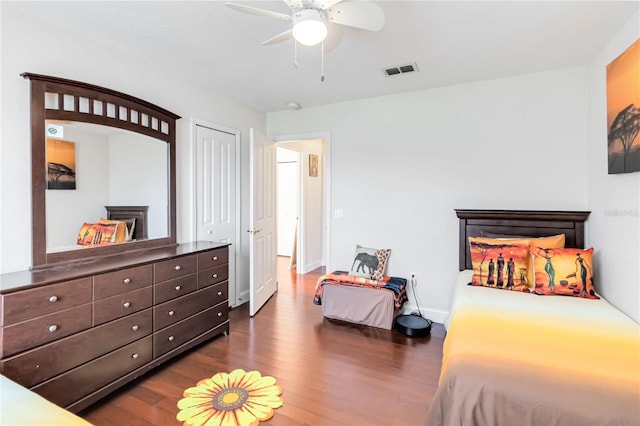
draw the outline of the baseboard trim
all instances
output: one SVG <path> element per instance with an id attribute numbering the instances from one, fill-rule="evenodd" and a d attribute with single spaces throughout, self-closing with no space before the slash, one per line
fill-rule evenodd
<path id="1" fill-rule="evenodd" d="M 440 310 L 422 306 L 420 306 L 420 310 L 422 314 L 422 316 L 431 320 L 434 322 L 443 324 L 448 316 L 449 315 L 449 311 Z M 402 314 L 410 314 L 413 312 L 418 310 L 417 305 L 408 303 L 403 306 L 402 310 Z"/>
<path id="2" fill-rule="evenodd" d="M 322 266 L 322 261 L 321 259 L 314 262 L 306 264 L 303 271 L 300 272 L 303 274 L 305 274 L 314 270 Z"/>

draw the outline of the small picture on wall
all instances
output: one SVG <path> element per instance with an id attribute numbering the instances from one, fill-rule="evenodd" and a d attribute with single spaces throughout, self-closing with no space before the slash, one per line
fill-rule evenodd
<path id="1" fill-rule="evenodd" d="M 56 139 L 47 139 L 46 155 L 47 167 L 47 189 L 76 189 L 76 175 L 75 170 L 76 166 L 75 153 L 75 143 Z"/>
<path id="2" fill-rule="evenodd" d="M 314 154 L 310 154 L 309 157 L 309 176 L 313 177 L 317 177 L 318 175 L 318 156 Z"/>
<path id="3" fill-rule="evenodd" d="M 640 118 L 640 68 L 640 38 L 608 65 L 606 71 L 607 96 L 608 162 L 608 174 L 614 174 L 627 173 L 640 171 Z"/>

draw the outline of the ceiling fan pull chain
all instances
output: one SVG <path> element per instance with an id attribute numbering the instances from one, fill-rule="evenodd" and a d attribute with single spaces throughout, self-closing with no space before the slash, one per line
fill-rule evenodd
<path id="1" fill-rule="evenodd" d="M 324 68 L 324 41 L 322 41 L 321 44 L 321 74 L 320 81 L 323 82 L 325 81 Z"/>
<path id="2" fill-rule="evenodd" d="M 299 66 L 297 60 L 297 40 L 296 42 L 294 38 L 294 59 L 292 67 L 294 71 L 299 69 Z"/>

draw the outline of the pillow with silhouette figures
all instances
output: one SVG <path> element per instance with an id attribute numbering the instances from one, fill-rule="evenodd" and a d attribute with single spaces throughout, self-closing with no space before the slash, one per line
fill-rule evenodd
<path id="1" fill-rule="evenodd" d="M 111 224 L 115 225 L 115 232 L 112 238 L 112 242 L 123 242 L 127 241 L 127 226 L 124 221 L 114 220 L 110 220 L 102 218 L 96 223 L 101 224 L 107 224 L 107 225 Z"/>
<path id="2" fill-rule="evenodd" d="M 519 244 L 528 244 L 530 246 L 534 246 L 546 248 L 565 248 L 565 234 L 551 235 L 553 236 L 534 237 L 518 236 L 502 234 L 496 234 L 483 231 L 482 235 L 491 239 L 504 240 L 506 239 L 511 240 Z M 534 289 L 534 279 L 533 256 L 529 256 L 529 261 L 527 267 L 527 273 L 526 278 L 528 287 L 532 292 Z"/>
<path id="3" fill-rule="evenodd" d="M 527 282 L 527 270 L 529 258 L 529 247 L 528 240 L 494 239 L 485 238 L 469 237 L 469 244 L 473 269 L 473 275 L 470 285 L 518 291 L 530 292 Z"/>
<path id="4" fill-rule="evenodd" d="M 374 249 L 356 245 L 356 249 L 355 256 L 348 274 L 363 277 L 380 281 L 383 279 L 387 262 L 390 256 L 390 249 Z"/>
<path id="5" fill-rule="evenodd" d="M 529 249 L 534 258 L 535 293 L 542 295 L 562 295 L 594 299 L 598 299 L 593 282 L 593 248 L 586 249 L 568 248 L 561 249 L 557 248 L 547 248 L 533 246 Z"/>
<path id="6" fill-rule="evenodd" d="M 116 228 L 116 224 L 83 223 L 77 239 L 77 244 L 87 246 L 91 245 L 108 244 L 114 242 Z"/>

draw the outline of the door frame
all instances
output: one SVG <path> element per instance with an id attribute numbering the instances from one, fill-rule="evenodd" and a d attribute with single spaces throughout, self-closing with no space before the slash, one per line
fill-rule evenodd
<path id="1" fill-rule="evenodd" d="M 323 235 L 324 251 L 323 255 L 325 266 L 327 271 L 331 271 L 331 226 L 331 131 L 314 132 L 294 134 L 272 135 L 268 136 L 276 143 L 283 142 L 312 140 L 323 139 L 325 142 L 325 155 L 322 161 L 324 185 L 323 198 L 324 212 L 323 212 L 325 227 Z M 304 243 L 299 241 L 298 250 L 301 250 Z M 298 202 L 302 202 L 302 193 Z M 303 260 L 299 256 L 298 260 Z M 299 268 L 304 265 L 298 265 Z"/>
<path id="2" fill-rule="evenodd" d="M 241 135 L 240 130 L 198 118 L 190 117 L 190 155 L 189 162 L 191 169 L 189 176 L 189 188 L 191 200 L 191 214 L 189 218 L 191 222 L 190 230 L 191 236 L 190 241 L 195 241 L 197 234 L 197 193 L 196 189 L 197 181 L 197 161 L 196 157 L 197 131 L 197 126 L 205 127 L 214 130 L 230 134 L 234 136 L 236 148 L 235 151 L 236 199 L 235 214 L 236 225 L 235 230 L 235 239 L 236 243 L 231 245 L 229 249 L 229 254 L 234 256 L 235 270 L 230 272 L 230 278 L 233 271 L 233 286 L 234 294 L 229 296 L 230 306 L 236 306 L 238 299 L 238 287 L 237 283 L 239 266 L 238 262 L 241 257 L 241 201 L 241 154 L 240 150 L 241 146 Z"/>

